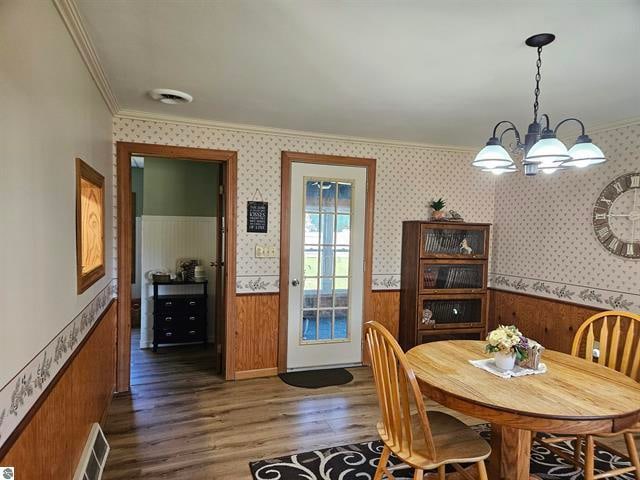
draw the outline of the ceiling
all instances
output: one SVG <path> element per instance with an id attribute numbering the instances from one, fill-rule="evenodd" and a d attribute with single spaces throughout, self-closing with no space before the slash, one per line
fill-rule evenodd
<path id="1" fill-rule="evenodd" d="M 477 146 L 485 142 L 493 125 L 500 119 L 514 120 L 523 131 L 531 119 L 536 51 L 523 43 L 527 36 L 541 32 L 555 32 L 557 40 L 543 51 L 541 110 L 555 118 L 577 115 L 590 126 L 600 126 L 640 116 L 640 0 L 540 0 L 532 1 L 418 0 L 414 1 L 332 0 L 76 0 L 121 109 L 167 115 L 324 133 L 444 145 Z M 155 87 L 183 90 L 194 96 L 193 104 L 165 105 L 151 100 L 146 93 Z"/>

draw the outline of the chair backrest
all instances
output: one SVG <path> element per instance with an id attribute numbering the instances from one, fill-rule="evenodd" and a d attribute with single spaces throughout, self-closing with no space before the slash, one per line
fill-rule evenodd
<path id="1" fill-rule="evenodd" d="M 581 357 L 619 371 L 635 380 L 640 382 L 640 316 L 629 312 L 615 311 L 606 311 L 592 316 L 581 325 L 575 335 L 572 347 L 572 355 Z M 597 343 L 599 354 L 597 358 L 594 354 L 594 347 Z"/>
<path id="2" fill-rule="evenodd" d="M 367 322 L 365 335 L 369 350 L 371 364 L 375 381 L 382 419 L 386 435 L 386 440 L 392 448 L 406 452 L 410 455 L 414 453 L 415 439 L 423 438 L 425 442 L 420 442 L 423 449 L 425 445 L 427 451 L 421 450 L 421 454 L 435 459 L 435 449 L 422 395 L 414 373 L 409 364 L 403 351 L 391 333 L 380 324 L 376 322 Z M 419 417 L 419 424 L 416 428 L 412 425 L 411 412 L 412 404 Z"/>

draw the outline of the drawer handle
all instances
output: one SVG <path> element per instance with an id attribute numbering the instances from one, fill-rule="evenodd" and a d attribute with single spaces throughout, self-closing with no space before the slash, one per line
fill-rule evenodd
<path id="1" fill-rule="evenodd" d="M 191 306 L 195 306 L 196 305 L 196 301 L 189 301 L 189 305 Z"/>
<path id="2" fill-rule="evenodd" d="M 188 333 L 191 335 L 195 335 L 196 333 L 196 331 L 194 330 L 190 330 Z"/>
<path id="3" fill-rule="evenodd" d="M 167 337 L 171 337 L 173 335 L 172 332 L 166 332 L 165 335 Z"/>
<path id="4" fill-rule="evenodd" d="M 188 317 L 188 320 L 193 321 L 197 320 L 196 319 L 196 317 L 195 316 L 192 316 Z"/>
<path id="5" fill-rule="evenodd" d="M 165 306 L 172 306 L 172 302 L 171 301 L 167 301 L 166 303 L 165 301 Z"/>
<path id="6" fill-rule="evenodd" d="M 164 320 L 167 322 L 171 322 L 172 321 L 172 317 L 170 316 L 167 317 L 166 316 Z"/>

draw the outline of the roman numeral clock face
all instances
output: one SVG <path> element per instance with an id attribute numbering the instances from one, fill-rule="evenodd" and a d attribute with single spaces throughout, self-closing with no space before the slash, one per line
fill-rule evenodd
<path id="1" fill-rule="evenodd" d="M 604 188 L 596 201 L 593 212 L 593 221 L 596 237 L 603 246 L 613 254 L 626 258 L 640 259 L 640 173 L 628 173 L 617 178 Z"/>

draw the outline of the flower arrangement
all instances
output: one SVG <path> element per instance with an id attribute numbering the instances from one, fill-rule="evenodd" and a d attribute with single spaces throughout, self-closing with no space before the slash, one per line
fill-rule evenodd
<path id="1" fill-rule="evenodd" d="M 518 361 L 526 360 L 528 348 L 528 339 L 522 335 L 520 331 L 513 325 L 507 326 L 500 325 L 495 330 L 491 331 L 487 337 L 487 344 L 485 347 L 486 352 L 496 353 L 506 355 L 514 355 Z"/>

